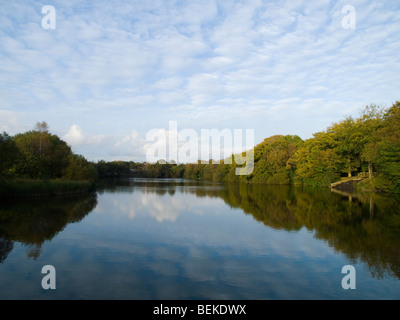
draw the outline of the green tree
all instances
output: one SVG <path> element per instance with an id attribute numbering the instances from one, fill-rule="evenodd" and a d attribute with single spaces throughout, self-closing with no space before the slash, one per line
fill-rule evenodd
<path id="1" fill-rule="evenodd" d="M 43 156 L 42 155 L 42 149 L 48 147 L 47 139 L 48 135 L 47 136 L 49 128 L 47 123 L 44 121 L 40 122 L 37 122 L 35 126 L 35 130 L 38 134 L 38 147 L 39 157 Z"/>
<path id="2" fill-rule="evenodd" d="M 295 179 L 304 184 L 324 185 L 328 185 L 339 178 L 340 174 L 340 159 L 335 150 L 337 143 L 334 138 L 334 133 L 328 131 L 315 133 L 313 138 L 307 139 L 302 145 L 288 161 L 287 164 L 287 169 L 295 172 Z"/>
<path id="3" fill-rule="evenodd" d="M 64 177 L 70 180 L 85 180 L 93 182 L 98 178 L 98 173 L 96 169 L 94 164 L 88 161 L 81 155 L 73 154 L 69 156 L 69 161 L 68 165 L 64 171 Z"/>
<path id="4" fill-rule="evenodd" d="M 99 160 L 95 165 L 95 167 L 97 171 L 100 178 L 121 177 L 126 177 L 130 175 L 131 173 L 131 168 L 132 166 L 132 170 L 135 166 L 135 165 L 129 162 L 125 161 L 111 161 L 107 162 L 103 160 Z"/>
<path id="5" fill-rule="evenodd" d="M 361 155 L 363 148 L 364 139 L 363 138 L 363 134 L 360 130 L 359 126 L 356 121 L 351 117 L 346 117 L 345 119 L 337 123 L 335 123 L 326 130 L 332 134 L 336 142 L 335 151 L 338 155 L 341 161 L 341 171 L 346 174 L 350 177 L 352 177 L 353 173 L 359 171 L 361 167 Z"/>
<path id="6" fill-rule="evenodd" d="M 14 140 L 19 151 L 21 156 L 18 160 L 16 164 L 16 172 L 18 176 L 37 179 L 42 177 L 45 169 L 46 169 L 41 156 L 42 149 L 38 149 L 39 143 L 37 143 L 39 140 L 39 136 L 37 132 L 33 131 L 29 131 L 22 134 L 18 134 L 14 136 Z"/>
<path id="7" fill-rule="evenodd" d="M 16 145 L 14 140 L 4 131 L 0 136 L 0 179 L 3 177 L 10 177 L 12 173 L 12 169 L 19 156 L 19 151 Z"/>
<path id="8" fill-rule="evenodd" d="M 293 179 L 293 172 L 291 167 L 286 165 L 291 157 L 293 157 L 298 148 L 303 142 L 301 138 L 297 136 L 288 135 L 284 136 L 280 135 L 276 135 L 266 139 L 254 149 L 254 162 L 255 167 L 252 175 L 251 175 L 249 180 L 256 182 L 262 182 L 272 184 L 289 184 Z"/>
<path id="9" fill-rule="evenodd" d="M 69 161 L 69 157 L 72 153 L 71 149 L 66 142 L 62 140 L 56 135 L 50 134 L 46 122 L 36 124 L 36 129 L 22 134 L 18 134 L 13 138 L 20 154 L 19 158 L 16 162 L 15 170 L 18 175 L 36 179 L 41 178 L 62 178 L 63 172 Z"/>
<path id="10" fill-rule="evenodd" d="M 382 121 L 383 113 L 382 108 L 375 105 L 369 105 L 364 108 L 358 118 L 347 117 L 343 120 L 331 125 L 327 130 L 334 135 L 334 139 L 336 142 L 335 151 L 341 160 L 341 172 L 346 173 L 349 178 L 355 173 L 368 170 L 371 179 L 373 175 L 373 163 L 377 160 L 376 145 L 378 141 L 376 133 L 378 129 L 382 126 Z"/>
<path id="11" fill-rule="evenodd" d="M 174 164 L 172 164 L 171 167 L 171 176 L 174 178 L 183 178 L 184 174 L 184 170 L 185 168 L 184 164 L 178 164 L 180 165 Z"/>
<path id="12" fill-rule="evenodd" d="M 396 101 L 384 114 L 382 127 L 377 130 L 377 135 L 380 139 L 377 145 L 378 155 L 376 158 L 376 162 L 379 170 L 382 174 L 386 184 L 390 185 L 390 191 L 400 193 L 400 102 Z"/>
<path id="13" fill-rule="evenodd" d="M 383 125 L 383 109 L 375 105 L 371 105 L 365 107 L 362 111 L 361 116 L 357 120 L 358 125 L 359 129 L 362 133 L 363 141 L 363 149 L 361 153 L 361 160 L 368 163 L 368 169 L 369 179 L 371 180 L 374 175 L 373 164 L 377 162 L 379 157 L 378 150 L 378 146 L 380 139 L 378 132 Z"/>

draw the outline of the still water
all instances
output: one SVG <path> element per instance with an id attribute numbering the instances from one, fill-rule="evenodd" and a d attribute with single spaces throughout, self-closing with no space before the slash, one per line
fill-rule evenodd
<path id="1" fill-rule="evenodd" d="M 217 184 L 183 180 L 161 180 L 131 179 L 100 188 L 96 194 L 70 198 L 14 201 L 0 203 L 0 299 L 247 299 L 400 299 L 400 199 L 378 195 L 351 195 L 334 193 L 327 189 L 281 186 Z M 40 272 L 46 264 L 54 267 L 56 288 L 45 290 L 42 286 L 42 279 L 48 275 Z M 354 277 L 341 271 L 344 265 L 354 266 Z M 344 289 L 341 281 L 346 277 L 346 284 L 355 282 L 355 289 Z"/>

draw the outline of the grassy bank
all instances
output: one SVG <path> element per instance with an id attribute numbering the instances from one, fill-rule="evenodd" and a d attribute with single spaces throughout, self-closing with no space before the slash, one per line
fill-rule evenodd
<path id="1" fill-rule="evenodd" d="M 87 193 L 95 190 L 93 183 L 86 181 L 77 181 L 61 179 L 53 180 L 30 180 L 14 179 L 12 180 L 2 181 L 0 184 L 0 198 L 41 197 L 67 196 L 71 195 Z"/>
<path id="2" fill-rule="evenodd" d="M 398 182 L 397 184 L 381 175 L 379 175 L 370 180 L 368 179 L 357 184 L 357 190 L 367 192 L 386 193 L 390 193 L 399 194 L 400 192 L 400 188 Z"/>

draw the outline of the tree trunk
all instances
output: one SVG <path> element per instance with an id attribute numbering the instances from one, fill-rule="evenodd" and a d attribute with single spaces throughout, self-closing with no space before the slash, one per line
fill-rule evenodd
<path id="1" fill-rule="evenodd" d="M 373 177 L 373 168 L 371 160 L 368 164 L 368 169 L 369 177 L 370 181 Z"/>
<path id="2" fill-rule="evenodd" d="M 349 163 L 351 163 L 349 158 L 347 159 L 348 165 L 348 176 L 349 178 L 353 176 L 352 175 L 351 164 Z"/>

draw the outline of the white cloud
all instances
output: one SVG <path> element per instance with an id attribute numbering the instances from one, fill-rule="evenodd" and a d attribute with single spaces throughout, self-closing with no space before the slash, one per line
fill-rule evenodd
<path id="1" fill-rule="evenodd" d="M 72 148 L 74 152 L 85 155 L 89 160 L 101 160 L 103 157 L 94 157 L 92 152 L 98 152 L 98 150 L 112 150 L 112 146 L 114 145 L 114 141 L 115 137 L 110 135 L 102 134 L 97 134 L 89 133 L 81 129 L 81 127 L 75 124 L 69 128 L 67 133 L 62 136 L 62 139 L 68 143 Z M 87 154 L 83 152 L 84 150 L 88 150 Z"/>
<path id="2" fill-rule="evenodd" d="M 86 143 L 86 139 L 84 136 L 83 132 L 79 126 L 74 124 L 74 125 L 71 126 L 67 134 L 65 134 L 62 138 L 68 143 L 73 146 L 79 146 Z"/>
<path id="3" fill-rule="evenodd" d="M 62 132 L 83 154 L 94 158 L 143 155 L 144 139 L 131 138 L 133 129 L 143 138 L 151 128 L 164 127 L 174 118 L 187 128 L 254 128 L 257 134 L 264 137 L 283 132 L 315 132 L 330 118 L 331 122 L 370 103 L 388 105 L 399 99 L 397 81 L 400 64 L 398 52 L 400 48 L 400 10 L 396 1 L 386 1 L 375 3 L 359 0 L 353 1 L 357 16 L 357 30 L 344 30 L 341 25 L 343 1 L 333 3 L 326 1 L 315 3 L 304 1 L 199 1 L 176 3 L 160 1 L 123 3 L 99 1 L 94 3 L 70 2 L 53 4 L 57 13 L 57 29 L 43 30 L 40 23 L 43 16 L 37 4 L 31 1 L 4 4 L 0 9 L 2 20 L 0 24 L 0 85 L 1 109 L 10 112 L 11 122 L 1 119 L 3 127 L 11 131 L 13 126 L 30 129 L 34 124 L 26 123 L 27 119 L 46 120 L 53 131 Z M 281 126 L 272 129 L 278 118 Z"/>

